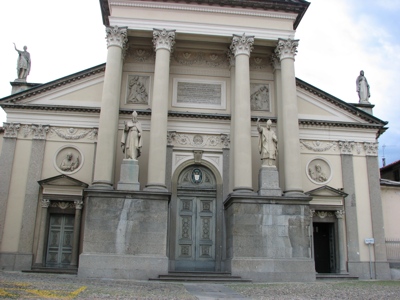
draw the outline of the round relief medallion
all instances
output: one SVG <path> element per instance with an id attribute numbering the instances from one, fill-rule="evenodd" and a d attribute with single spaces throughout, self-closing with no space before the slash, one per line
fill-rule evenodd
<path id="1" fill-rule="evenodd" d="M 306 173 L 308 177 L 313 183 L 318 184 L 325 184 L 331 180 L 332 174 L 332 170 L 329 163 L 326 159 L 322 158 L 315 158 L 308 163 L 306 167 Z"/>
<path id="2" fill-rule="evenodd" d="M 54 157 L 54 166 L 60 173 L 67 174 L 72 174 L 77 172 L 83 166 L 84 158 L 80 150 L 76 147 L 72 145 L 67 145 L 60 148 L 56 153 Z"/>

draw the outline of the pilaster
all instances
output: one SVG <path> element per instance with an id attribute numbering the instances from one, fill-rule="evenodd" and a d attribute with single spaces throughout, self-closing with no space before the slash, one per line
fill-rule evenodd
<path id="1" fill-rule="evenodd" d="M 106 27 L 106 36 L 108 48 L 106 67 L 104 79 L 99 125 L 98 140 L 94 170 L 94 179 L 92 188 L 107 189 L 112 189 L 114 182 L 114 175 L 118 126 L 122 71 L 123 61 L 123 52 L 127 42 L 127 27 Z"/>
<path id="2" fill-rule="evenodd" d="M 46 227 L 48 215 L 48 208 L 50 205 L 50 200 L 48 199 L 42 199 L 41 206 L 42 207 L 40 223 L 38 247 L 36 255 L 35 264 L 38 268 L 43 266 L 43 262 L 45 246 Z"/>
<path id="3" fill-rule="evenodd" d="M 339 210 L 335 212 L 335 213 L 338 223 L 338 239 L 339 259 L 339 270 L 341 274 L 343 274 L 347 273 L 346 266 L 346 257 L 345 246 L 346 242 L 345 237 L 344 214 L 345 214 L 344 210 Z"/>
<path id="4" fill-rule="evenodd" d="M 279 39 L 278 44 L 275 50 L 275 53 L 280 60 L 281 66 L 281 92 L 282 92 L 280 109 L 285 115 L 281 122 L 283 139 L 279 145 L 284 144 L 283 151 L 279 152 L 283 155 L 284 183 L 284 190 L 285 196 L 303 196 L 302 183 L 299 136 L 298 115 L 297 97 L 295 73 L 294 62 L 294 57 L 297 51 L 298 40 L 286 39 L 288 40 Z"/>
<path id="5" fill-rule="evenodd" d="M 5 129 L 2 150 L 0 157 L 0 222 L 0 249 L 2 240 L 5 221 L 8 199 L 12 170 L 14 159 L 16 144 L 18 132 L 20 129 L 20 124 L 12 123 L 3 123 L 4 131 Z"/>
<path id="6" fill-rule="evenodd" d="M 254 37 L 243 34 L 242 36 L 238 35 L 233 36 L 230 49 L 235 57 L 235 98 L 233 114 L 233 130 L 234 134 L 233 147 L 233 171 L 233 191 L 236 193 L 248 193 L 253 191 L 252 184 L 252 168 L 251 145 L 251 118 L 250 95 L 250 72 L 249 61 L 250 53 L 253 49 Z"/>
<path id="7" fill-rule="evenodd" d="M 76 200 L 74 201 L 75 209 L 74 230 L 71 261 L 70 265 L 74 267 L 78 266 L 79 243 L 81 228 L 81 221 L 82 215 L 83 201 L 81 200 Z"/>
<path id="8" fill-rule="evenodd" d="M 167 130 L 168 106 L 169 84 L 170 62 L 170 56 L 172 48 L 175 43 L 175 30 L 164 30 L 154 29 L 153 34 L 153 43 L 156 54 L 154 77 L 154 84 L 151 114 L 151 120 L 149 148 L 148 175 L 148 181 L 145 190 L 152 190 L 167 191 L 166 182 L 166 166 L 167 144 Z"/>

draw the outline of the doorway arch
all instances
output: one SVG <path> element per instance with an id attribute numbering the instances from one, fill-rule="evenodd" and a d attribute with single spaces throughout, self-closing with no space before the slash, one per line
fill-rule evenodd
<path id="1" fill-rule="evenodd" d="M 169 235 L 169 267 L 170 271 L 199 271 L 216 272 L 222 270 L 222 263 L 225 246 L 224 239 L 223 205 L 222 202 L 222 179 L 220 174 L 216 168 L 211 164 L 204 161 L 200 164 L 191 160 L 185 162 L 176 169 L 172 178 L 172 193 L 170 210 Z"/>

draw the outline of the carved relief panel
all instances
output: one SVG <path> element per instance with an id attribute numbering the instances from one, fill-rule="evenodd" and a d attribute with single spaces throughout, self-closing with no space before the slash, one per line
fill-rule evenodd
<path id="1" fill-rule="evenodd" d="M 141 104 L 148 105 L 150 97 L 150 76 L 133 75 L 129 75 L 127 79 L 126 104 Z"/>
<path id="2" fill-rule="evenodd" d="M 332 176 L 332 171 L 331 167 L 329 163 L 326 159 L 319 157 L 308 162 L 306 169 L 306 173 L 309 179 L 314 183 L 319 185 L 328 183 L 331 180 Z"/>
<path id="3" fill-rule="evenodd" d="M 65 174 L 71 174 L 75 173 L 80 170 L 84 162 L 84 157 L 82 153 L 76 146 L 72 145 L 65 145 L 58 150 L 55 155 L 53 162 L 54 166 L 58 172 Z"/>

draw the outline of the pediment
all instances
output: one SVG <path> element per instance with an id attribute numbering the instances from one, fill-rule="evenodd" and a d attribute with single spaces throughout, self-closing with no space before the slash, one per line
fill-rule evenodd
<path id="1" fill-rule="evenodd" d="M 73 178 L 64 174 L 63 174 L 45 179 L 38 181 L 38 183 L 42 186 L 59 186 L 80 187 L 87 188 L 88 186 L 89 185 L 79 180 Z"/>
<path id="2" fill-rule="evenodd" d="M 379 125 L 383 126 L 387 124 L 387 122 L 381 120 L 349 103 L 343 101 L 299 79 L 296 79 L 297 87 L 297 93 L 299 117 L 300 120 L 327 122 L 349 124 L 358 124 Z"/>
<path id="3" fill-rule="evenodd" d="M 53 199 L 61 197 L 74 197 L 79 196 L 80 198 L 83 194 L 83 190 L 89 185 L 81 181 L 73 178 L 64 174 L 56 176 L 52 177 L 38 181 L 41 186 L 43 190 L 43 196 L 48 197 Z"/>
<path id="4" fill-rule="evenodd" d="M 342 191 L 341 190 L 330 187 L 330 186 L 325 185 L 315 189 L 311 190 L 305 193 L 307 195 L 314 197 L 340 197 L 342 198 L 347 196 L 349 194 L 347 194 Z"/>

